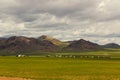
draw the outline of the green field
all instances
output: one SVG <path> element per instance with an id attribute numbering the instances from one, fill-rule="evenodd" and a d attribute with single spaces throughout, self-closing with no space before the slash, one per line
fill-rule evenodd
<path id="1" fill-rule="evenodd" d="M 0 57 L 0 76 L 3 77 L 12 77 L 29 78 L 35 80 L 120 80 L 120 60 L 88 60 L 82 59 L 64 58 L 54 58 L 36 57 L 20 57 L 22 58 L 14 57 Z"/>
<path id="2" fill-rule="evenodd" d="M 120 49 L 106 49 L 108 50 L 98 51 L 91 51 L 73 52 L 67 52 L 49 53 L 33 53 L 36 54 L 36 55 L 28 57 L 20 57 L 20 58 L 12 56 L 11 57 L 1 56 L 0 59 L 0 76 L 3 77 L 12 77 L 29 78 L 35 80 L 120 80 Z M 57 58 L 53 57 L 53 56 L 58 55 L 83 55 L 81 54 L 90 55 L 108 55 L 112 58 L 108 59 L 100 59 L 82 58 Z M 44 57 L 47 55 L 51 55 L 52 57 Z M 42 55 L 39 55 L 40 54 Z"/>

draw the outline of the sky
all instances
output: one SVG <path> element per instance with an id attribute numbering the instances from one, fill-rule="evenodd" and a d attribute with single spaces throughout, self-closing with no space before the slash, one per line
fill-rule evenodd
<path id="1" fill-rule="evenodd" d="M 120 0 L 0 0 L 0 37 L 19 36 L 38 37 L 42 35 L 46 35 L 55 37 L 56 38 L 64 41 L 69 40 L 77 40 L 82 38 L 88 40 L 101 44 L 112 43 L 116 43 L 120 44 Z"/>

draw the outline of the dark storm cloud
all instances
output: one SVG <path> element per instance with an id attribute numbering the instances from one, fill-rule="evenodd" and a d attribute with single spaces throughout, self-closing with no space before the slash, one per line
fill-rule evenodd
<path id="1" fill-rule="evenodd" d="M 35 18 L 37 17 L 33 15 L 36 15 L 42 13 L 42 14 L 47 13 L 54 15 L 58 17 L 65 16 L 73 17 L 76 16 L 79 17 L 79 15 L 82 19 L 82 17 L 85 18 L 85 17 L 87 18 L 86 16 L 90 14 L 90 13 L 86 15 L 87 12 L 91 12 L 91 10 L 95 11 L 94 10 L 100 1 L 92 0 L 93 1 L 85 0 L 31 0 L 33 1 L 27 0 L 15 0 L 16 4 L 12 6 L 10 5 L 11 6 L 6 9 L 6 6 L 4 10 L 1 10 L 5 13 L 7 13 L 15 16 L 23 20 L 24 21 L 25 19 L 25 22 L 28 18 L 29 16 L 30 18 L 30 19 L 35 17 Z M 74 16 L 72 16 L 73 14 Z"/>

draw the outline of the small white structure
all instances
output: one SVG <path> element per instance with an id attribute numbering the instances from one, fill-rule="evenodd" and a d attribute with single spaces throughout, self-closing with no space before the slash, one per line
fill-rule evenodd
<path id="1" fill-rule="evenodd" d="M 22 54 L 18 54 L 20 55 L 17 55 L 17 57 L 24 57 L 26 56 Z"/>

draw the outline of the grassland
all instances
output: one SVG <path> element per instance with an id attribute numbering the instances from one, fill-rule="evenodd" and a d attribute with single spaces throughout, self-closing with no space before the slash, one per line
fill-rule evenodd
<path id="1" fill-rule="evenodd" d="M 25 78 L 29 78 L 35 80 L 120 80 L 120 49 L 105 49 L 107 50 L 99 51 L 91 51 L 73 52 L 67 52 L 49 53 L 42 53 L 44 54 L 37 52 L 39 53 L 33 53 L 31 54 L 36 54 L 35 56 L 23 57 L 17 58 L 19 57 L 11 56 L 1 56 L 0 59 L 0 77 L 14 77 Z M 85 54 L 88 55 L 102 55 L 100 54 L 106 55 L 106 54 L 111 56 L 111 59 L 98 60 L 96 59 L 87 59 L 81 58 L 83 59 L 77 58 L 60 58 L 50 57 L 48 58 L 43 56 L 50 55 L 74 55 L 72 54 L 77 55 Z M 29 54 L 31 53 L 27 53 L 25 54 Z M 37 55 L 42 54 L 39 56 Z"/>
<path id="2" fill-rule="evenodd" d="M 7 77 L 13 77 L 30 78 L 36 80 L 120 80 L 120 61 L 118 60 L 88 60 L 82 59 L 64 58 L 54 58 L 36 57 L 25 57 L 21 58 L 13 57 L 0 57 L 0 76 Z"/>

